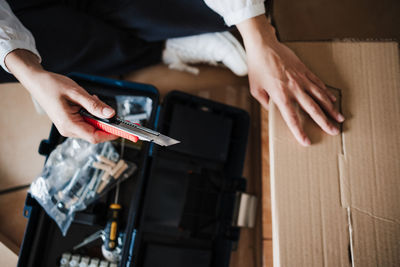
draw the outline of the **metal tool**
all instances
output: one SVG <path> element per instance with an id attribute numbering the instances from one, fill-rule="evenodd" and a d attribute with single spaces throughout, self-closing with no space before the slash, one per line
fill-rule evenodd
<path id="1" fill-rule="evenodd" d="M 100 238 L 103 240 L 103 245 L 101 246 L 101 250 L 104 257 L 106 259 L 111 262 L 119 262 L 121 258 L 122 254 L 122 249 L 123 241 L 124 237 L 123 234 L 119 233 L 116 241 L 116 245 L 111 251 L 109 247 L 106 247 L 107 234 L 105 230 L 100 230 L 86 238 L 79 244 L 73 247 L 73 250 L 76 250 L 91 243 Z"/>
<path id="2" fill-rule="evenodd" d="M 159 145 L 164 146 L 168 146 L 180 143 L 179 141 L 155 131 L 139 125 L 130 122 L 122 119 L 117 116 L 112 117 L 114 118 L 107 119 L 99 118 L 92 115 L 85 110 L 81 108 L 80 113 L 86 121 L 95 127 L 102 130 L 107 132 L 127 139 L 135 142 L 139 139 L 145 141 L 153 142 Z"/>
<path id="3" fill-rule="evenodd" d="M 103 240 L 103 244 L 104 248 L 108 251 L 112 251 L 116 249 L 120 242 L 119 225 L 119 215 L 121 210 L 121 206 L 115 202 L 110 205 L 110 216 L 104 229 L 105 230 L 99 230 L 83 240 L 81 243 L 73 247 L 73 250 L 76 250 L 91 243 L 100 238 Z M 117 186 L 116 198 L 118 198 L 119 184 Z"/>
<path id="4" fill-rule="evenodd" d="M 110 204 L 110 217 L 106 225 L 104 232 L 105 236 L 104 243 L 102 249 L 103 251 L 103 248 L 109 252 L 111 252 L 117 247 L 118 243 L 117 244 L 117 239 L 119 235 L 119 218 L 120 212 L 122 208 L 120 204 L 118 204 L 120 188 L 120 183 L 118 180 L 115 191 L 114 203 Z M 123 158 L 124 154 L 125 143 L 125 139 L 122 139 L 121 144 L 121 148 L 120 157 Z M 102 254 L 105 254 L 104 250 Z"/>
<path id="5" fill-rule="evenodd" d="M 120 188 L 120 182 L 118 181 L 116 185 L 114 200 L 114 202 L 109 206 L 109 210 L 110 216 L 107 222 L 106 226 L 104 230 L 104 248 L 108 251 L 113 251 L 117 246 L 117 239 L 119 235 L 119 218 L 120 212 L 122 208 L 120 204 L 118 204 Z M 124 155 L 125 139 L 122 139 L 121 144 L 120 158 L 122 159 Z"/>
<path id="6" fill-rule="evenodd" d="M 93 242 L 99 238 L 103 239 L 103 244 L 101 248 L 104 257 L 111 262 L 118 262 L 121 257 L 123 237 L 119 231 L 119 218 L 120 212 L 122 208 L 120 204 L 118 204 L 119 195 L 120 187 L 120 183 L 118 180 L 115 191 L 114 201 L 109 207 L 110 216 L 104 229 L 98 231 L 86 238 L 79 244 L 72 248 L 76 250 L 88 244 Z M 124 153 L 125 143 L 125 139 L 122 139 L 121 144 L 121 150 L 120 157 L 122 160 Z M 109 163 L 115 164 L 113 161 Z"/>
<path id="7" fill-rule="evenodd" d="M 91 243 L 100 238 L 104 239 L 104 230 L 99 230 L 83 240 L 81 243 L 73 247 L 73 250 L 76 250 Z"/>

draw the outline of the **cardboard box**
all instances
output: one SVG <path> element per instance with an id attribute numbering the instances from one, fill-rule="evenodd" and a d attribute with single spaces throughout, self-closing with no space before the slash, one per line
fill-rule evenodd
<path id="1" fill-rule="evenodd" d="M 341 38 L 355 38 L 364 39 L 368 38 L 379 39 L 400 39 L 400 30 L 399 32 L 400 18 L 399 14 L 400 8 L 400 1 L 396 0 L 383 0 L 379 1 L 369 0 L 334 1 L 328 0 L 305 0 L 299 1 L 287 0 L 271 1 L 273 4 L 273 15 L 281 41 L 287 41 L 295 40 L 298 41 L 329 40 Z"/>
<path id="2" fill-rule="evenodd" d="M 340 135 L 330 136 L 322 132 L 310 118 L 302 113 L 304 126 L 313 143 L 311 147 L 305 148 L 296 143 L 276 107 L 272 104 L 269 112 L 271 185 L 274 266 L 400 266 L 400 72 L 398 43 L 393 42 L 297 42 L 288 44 L 310 69 L 327 84 L 339 89 L 341 96 L 340 105 L 346 119 Z"/>

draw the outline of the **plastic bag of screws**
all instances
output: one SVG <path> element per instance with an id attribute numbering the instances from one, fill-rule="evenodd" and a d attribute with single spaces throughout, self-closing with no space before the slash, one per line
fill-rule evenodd
<path id="1" fill-rule="evenodd" d="M 30 193 L 44 209 L 47 213 L 57 224 L 65 236 L 76 212 L 83 210 L 103 194 L 110 190 L 116 183 L 128 178 L 136 171 L 137 167 L 134 163 L 123 160 L 110 142 L 95 144 L 91 144 L 81 139 L 69 138 L 61 144 L 49 155 L 42 172 L 32 183 L 30 189 Z"/>
<path id="2" fill-rule="evenodd" d="M 117 96 L 115 97 L 117 104 L 117 110 L 118 116 L 133 123 L 138 123 L 142 125 L 146 125 L 146 124 L 149 119 L 151 114 L 153 101 L 151 98 L 143 96 Z"/>

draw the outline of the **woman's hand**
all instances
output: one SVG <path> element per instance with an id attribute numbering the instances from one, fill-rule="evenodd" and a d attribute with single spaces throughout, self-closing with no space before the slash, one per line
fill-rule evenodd
<path id="1" fill-rule="evenodd" d="M 26 50 L 15 50 L 6 56 L 6 66 L 39 103 L 46 112 L 57 128 L 61 135 L 68 137 L 75 137 L 84 139 L 92 143 L 97 143 L 116 139 L 118 137 L 97 129 L 85 122 L 79 112 L 81 107 L 85 108 L 88 112 L 98 117 L 107 118 L 114 116 L 115 112 L 113 109 L 104 103 L 95 96 L 90 95 L 90 94 L 68 77 L 43 70 L 35 55 Z"/>
<path id="2" fill-rule="evenodd" d="M 286 123 L 293 134 L 300 144 L 307 146 L 311 144 L 302 127 L 299 118 L 295 111 L 294 105 L 298 103 L 322 129 L 329 134 L 334 135 L 338 134 L 339 130 L 324 113 L 326 113 L 338 122 L 343 122 L 344 118 L 334 106 L 335 97 L 326 87 L 323 82 L 310 71 L 289 48 L 282 44 L 276 39 L 274 29 L 269 23 L 264 15 L 243 21 L 237 26 L 244 40 L 247 56 L 249 72 L 250 91 L 253 96 L 267 109 L 270 97 L 273 102 L 277 105 Z"/>

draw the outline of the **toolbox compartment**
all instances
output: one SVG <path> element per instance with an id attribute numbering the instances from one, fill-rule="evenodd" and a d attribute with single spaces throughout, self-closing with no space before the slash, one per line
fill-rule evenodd
<path id="1" fill-rule="evenodd" d="M 231 252 L 239 238 L 239 228 L 234 224 L 238 192 L 245 192 L 246 180 L 241 178 L 247 142 L 249 123 L 248 114 L 243 110 L 177 91 L 169 93 L 160 107 L 158 92 L 153 86 L 115 80 L 80 74 L 73 74 L 69 76 L 90 93 L 94 94 L 115 108 L 113 100 L 116 95 L 133 95 L 149 97 L 152 101 L 152 111 L 147 126 L 182 142 L 169 148 L 143 142 L 140 150 L 129 146 L 125 147 L 124 158 L 137 164 L 140 170 L 134 175 L 121 183 L 119 202 L 122 206 L 121 227 L 126 234 L 120 266 L 132 266 L 149 267 L 158 266 L 169 267 L 192 266 L 196 267 L 217 266 L 228 266 Z M 65 252 L 72 252 L 72 248 L 86 237 L 104 227 L 108 205 L 113 200 L 113 189 L 82 212 L 77 214 L 65 238 L 57 226 L 36 201 L 28 193 L 24 214 L 29 219 L 19 257 L 18 267 L 43 266 L 59 266 L 60 255 Z M 53 125 L 49 138 L 40 144 L 39 153 L 47 157 L 64 139 Z M 100 239 L 78 250 L 74 253 L 101 258 Z"/>

